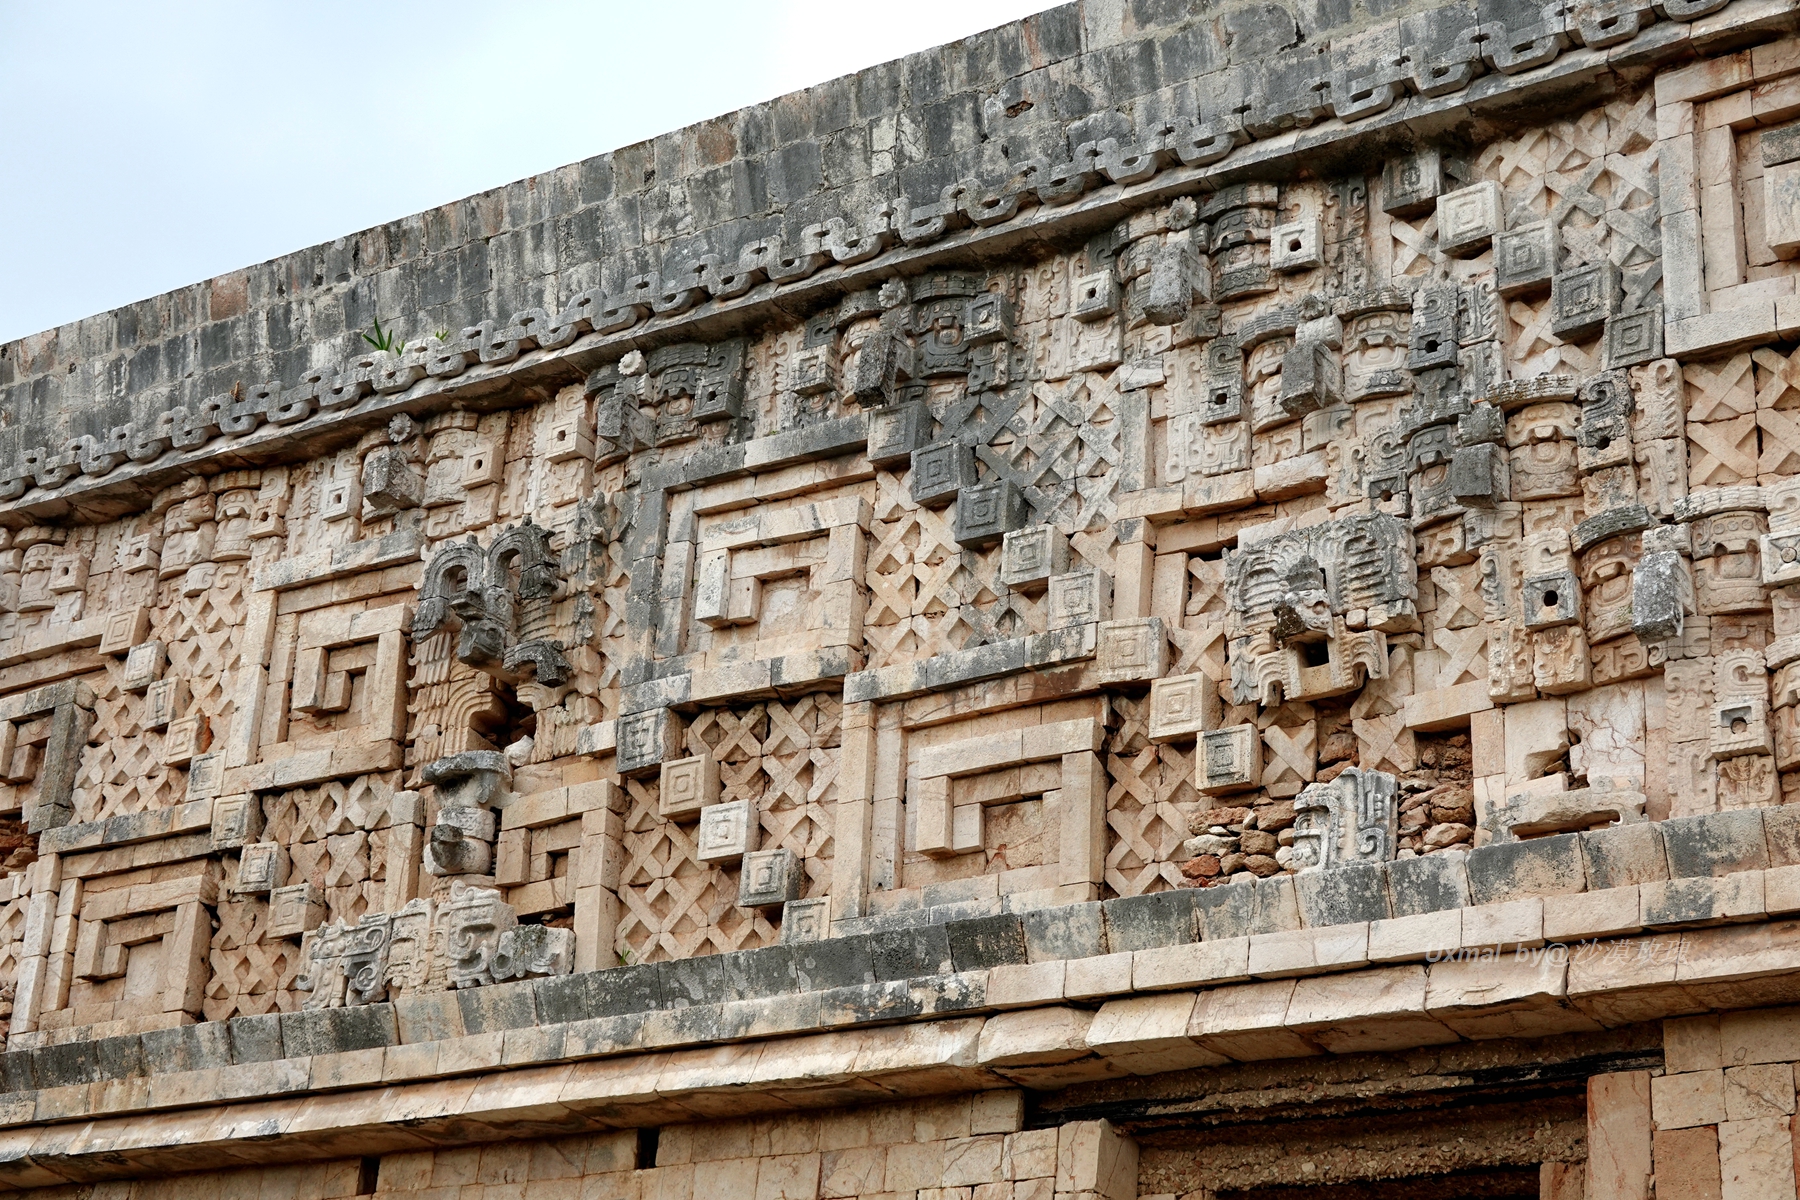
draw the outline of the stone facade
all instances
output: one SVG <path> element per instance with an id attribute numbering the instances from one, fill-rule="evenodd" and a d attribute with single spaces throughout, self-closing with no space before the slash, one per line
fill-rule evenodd
<path id="1" fill-rule="evenodd" d="M 1800 14 L 1785 0 L 1166 5 L 1089 1 L 0 350 L 0 1185 L 77 1198 L 181 1196 L 1095 1200 L 1377 1185 L 1544 1200 L 1774 1200 L 1795 1195 L 1800 881 Z M 405 344 L 374 350 L 360 334 L 378 316 Z"/>

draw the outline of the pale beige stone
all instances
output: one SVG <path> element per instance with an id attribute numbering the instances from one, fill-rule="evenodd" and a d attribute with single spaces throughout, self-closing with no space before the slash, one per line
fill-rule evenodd
<path id="1" fill-rule="evenodd" d="M 1063 995 L 1069 999 L 1090 999 L 1114 995 L 1131 989 L 1134 956 L 1132 951 L 1067 960 L 1064 979 Z"/>
<path id="2" fill-rule="evenodd" d="M 1297 979 L 1285 1018 L 1286 1025 L 1332 1053 L 1357 1053 L 1387 1051 L 1459 1041 L 1458 1036 L 1425 1012 L 1427 979 L 1424 965 L 1384 967 L 1337 976 Z"/>
<path id="3" fill-rule="evenodd" d="M 1137 951 L 1133 954 L 1132 983 L 1135 990 L 1143 991 L 1194 986 L 1200 984 L 1235 982 L 1250 978 L 1249 963 L 1250 937 L 1239 937 Z"/>
<path id="4" fill-rule="evenodd" d="M 1374 963 L 1413 961 L 1457 950 L 1462 944 L 1462 909 L 1444 910 L 1370 922 L 1368 938 L 1368 959 Z"/>
<path id="5" fill-rule="evenodd" d="M 1197 997 L 1194 993 L 1179 992 L 1112 1000 L 1100 1007 L 1087 1031 L 1087 1043 L 1098 1053 L 1109 1055 L 1187 1048 L 1190 1043 L 1187 1036 Z"/>
<path id="6" fill-rule="evenodd" d="M 989 969 L 985 997 L 988 1004 L 996 1008 L 1027 1007 L 1058 1001 L 1063 998 L 1066 963 L 1064 959 L 1037 963 L 1005 964 Z"/>
<path id="7" fill-rule="evenodd" d="M 1584 1200 L 1644 1200 L 1649 1194 L 1652 1165 L 1651 1080 L 1647 1071 L 1595 1075 L 1588 1082 L 1588 1167 Z"/>
<path id="8" fill-rule="evenodd" d="M 1795 1157 L 1791 1117 L 1783 1115 L 1749 1120 L 1728 1120 L 1718 1126 L 1722 1200 L 1774 1200 L 1795 1195 Z"/>
<path id="9" fill-rule="evenodd" d="M 1253 1061 L 1319 1054 L 1318 1048 L 1286 1027 L 1286 1013 L 1295 985 L 1293 980 L 1273 980 L 1212 989 L 1200 995 L 1189 1028 L 1189 1035 L 1202 1046 L 1237 1061 Z"/>
<path id="10" fill-rule="evenodd" d="M 1542 897 L 1542 936 L 1546 942 L 1567 942 L 1590 938 L 1603 938 L 1638 933 L 1642 928 L 1638 884 L 1590 892 Z"/>
<path id="11" fill-rule="evenodd" d="M 1724 1096 L 1725 1118 L 1730 1121 L 1748 1120 L 1793 1114 L 1795 1104 L 1795 1080 L 1793 1066 L 1783 1063 L 1771 1063 L 1727 1068 L 1724 1072 Z"/>
<path id="12" fill-rule="evenodd" d="M 978 1054 L 981 1064 L 995 1066 L 1025 1066 L 1069 1062 L 1090 1056 L 1086 1033 L 1095 1016 L 1092 1012 L 1065 1007 L 1052 1007 L 1001 1013 L 989 1019 L 981 1030 Z"/>
<path id="13" fill-rule="evenodd" d="M 1657 1128 L 1674 1129 L 1715 1124 L 1725 1119 L 1725 1088 L 1723 1070 L 1714 1069 L 1658 1077 L 1651 1081 L 1652 1105 Z"/>
<path id="14" fill-rule="evenodd" d="M 1539 946 L 1544 942 L 1544 900 L 1538 896 L 1523 899 L 1462 909 L 1462 947 L 1473 950 L 1488 949 L 1514 950 Z"/>

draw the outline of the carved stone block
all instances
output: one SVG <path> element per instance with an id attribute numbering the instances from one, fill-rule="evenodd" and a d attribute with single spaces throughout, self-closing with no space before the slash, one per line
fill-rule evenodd
<path id="1" fill-rule="evenodd" d="M 902 466 L 911 462 L 915 452 L 929 446 L 932 429 L 932 418 L 929 410 L 921 401 L 886 406 L 869 410 L 867 456 L 872 465 L 886 467 Z"/>
<path id="2" fill-rule="evenodd" d="M 1073 287 L 1072 313 L 1079 322 L 1090 323 L 1111 318 L 1120 308 L 1119 284 L 1110 270 L 1084 276 L 1076 280 Z"/>
<path id="3" fill-rule="evenodd" d="M 681 736 L 680 719 L 673 711 L 666 709 L 653 709 L 618 717 L 616 763 L 621 777 L 640 777 L 659 772 L 662 762 L 678 756 Z"/>
<path id="4" fill-rule="evenodd" d="M 1553 221 L 1542 221 L 1497 233 L 1495 244 L 1495 281 L 1499 295 L 1509 298 L 1538 294 L 1550 288 L 1561 251 L 1558 227 Z"/>
<path id="5" fill-rule="evenodd" d="M 1573 572 L 1559 571 L 1530 576 L 1524 581 L 1521 605 L 1523 623 L 1526 629 L 1535 631 L 1578 622 L 1581 617 L 1581 591 L 1579 582 Z"/>
<path id="6" fill-rule="evenodd" d="M 494 980 L 542 978 L 567 974 L 573 971 L 576 935 L 573 930 L 536 924 L 509 927 L 500 933 L 491 961 L 491 973 Z"/>
<path id="7" fill-rule="evenodd" d="M 721 784 L 719 764 L 711 755 L 702 755 L 662 763 L 657 811 L 665 818 L 679 821 L 698 817 L 703 809 L 719 801 Z"/>
<path id="8" fill-rule="evenodd" d="M 1557 273 L 1552 280 L 1552 332 L 1567 341 L 1579 341 L 1599 332 L 1618 309 L 1620 288 L 1618 268 L 1608 260 L 1595 264 L 1571 268 Z"/>
<path id="9" fill-rule="evenodd" d="M 134 647 L 144 642 L 148 634 L 150 611 L 146 606 L 130 605 L 107 613 L 106 619 L 99 647 L 100 653 L 115 656 L 126 655 Z"/>
<path id="10" fill-rule="evenodd" d="M 802 944 L 822 941 L 829 937 L 830 921 L 830 900 L 827 896 L 811 899 L 799 899 L 788 901 L 782 909 L 781 944 Z"/>
<path id="11" fill-rule="evenodd" d="M 1300 869 L 1327 868 L 1344 863 L 1380 863 L 1392 860 L 1397 846 L 1399 809 L 1396 778 L 1386 773 L 1349 767 L 1330 782 L 1309 784 L 1295 801 L 1293 865 Z"/>
<path id="12" fill-rule="evenodd" d="M 734 865 L 759 848 L 761 828 L 754 801 L 746 799 L 710 805 L 701 812 L 696 845 L 696 857 L 702 862 L 719 866 Z"/>
<path id="13" fill-rule="evenodd" d="M 1006 534 L 1020 528 L 1029 516 L 1029 505 L 1022 493 L 1010 480 L 992 480 L 960 489 L 955 520 L 955 540 L 967 549 L 985 546 L 1001 541 Z"/>
<path id="14" fill-rule="evenodd" d="M 188 773 L 186 798 L 190 801 L 214 798 L 218 796 L 223 786 L 225 771 L 225 756 L 219 749 L 210 752 L 197 755 L 188 763 Z"/>
<path id="15" fill-rule="evenodd" d="M 746 908 L 767 909 L 781 906 L 798 899 L 804 884 L 804 868 L 799 858 L 787 847 L 769 850 L 748 852 L 743 856 L 737 905 Z"/>
<path id="16" fill-rule="evenodd" d="M 1709 749 L 1712 759 L 1721 760 L 1751 754 L 1773 754 L 1774 748 L 1767 699 L 1760 697 L 1744 697 L 1726 701 L 1714 707 Z"/>
<path id="17" fill-rule="evenodd" d="M 1260 786 L 1262 777 L 1262 740 L 1254 724 L 1243 724 L 1205 732 L 1200 735 L 1196 763 L 1196 790 L 1207 795 L 1219 795 L 1254 789 Z"/>
<path id="18" fill-rule="evenodd" d="M 1444 177 L 1440 152 L 1434 148 L 1425 148 L 1413 154 L 1388 160 L 1383 169 L 1382 180 L 1382 209 L 1391 215 L 1409 218 L 1420 216 L 1432 210 L 1443 191 Z"/>
<path id="19" fill-rule="evenodd" d="M 973 453 L 970 447 L 960 442 L 942 442 L 913 451 L 911 458 L 911 494 L 915 502 L 930 508 L 942 508 L 955 501 L 963 490 L 975 486 L 977 479 Z"/>
<path id="20" fill-rule="evenodd" d="M 1196 736 L 1204 730 L 1218 727 L 1222 706 L 1215 681 L 1202 672 L 1185 675 L 1159 678 L 1151 685 L 1148 736 L 1152 742 L 1163 743 L 1179 741 Z"/>
<path id="21" fill-rule="evenodd" d="M 1168 670 L 1168 640 L 1161 617 L 1147 617 L 1105 622 L 1100 626 L 1097 649 L 1097 666 L 1101 682 L 1112 684 L 1146 682 L 1159 678 Z"/>
<path id="22" fill-rule="evenodd" d="M 216 799 L 213 805 L 211 827 L 211 847 L 216 851 L 241 847 L 260 839 L 263 829 L 263 809 L 259 798 L 251 795 L 234 795 Z"/>
<path id="23" fill-rule="evenodd" d="M 268 937 L 287 938 L 299 937 L 317 928 L 325 920 L 326 910 L 323 894 L 311 882 L 302 882 L 271 889 L 269 902 Z"/>
<path id="24" fill-rule="evenodd" d="M 1503 196 L 1498 182 L 1482 181 L 1440 196 L 1437 203 L 1438 238 L 1441 249 L 1452 256 L 1471 257 L 1485 250 L 1503 226 Z"/>
<path id="25" fill-rule="evenodd" d="M 1056 525 L 1034 525 L 1005 534 L 1002 548 L 1001 581 L 1015 590 L 1029 593 L 1044 589 L 1051 577 L 1065 572 L 1068 568 L 1069 552 L 1067 536 Z"/>
<path id="26" fill-rule="evenodd" d="M 237 876 L 229 888 L 232 894 L 266 894 L 286 885 L 289 868 L 288 852 L 281 844 L 273 842 L 258 842 L 244 845 L 240 854 Z"/>
<path id="27" fill-rule="evenodd" d="M 167 661 L 164 643 L 159 640 L 153 640 L 134 645 L 128 653 L 120 679 L 121 689 L 129 692 L 142 693 L 160 680 Z"/>
<path id="28" fill-rule="evenodd" d="M 1046 607 L 1049 629 L 1059 629 L 1111 619 L 1112 577 L 1092 568 L 1052 576 L 1049 581 Z"/>
<path id="29" fill-rule="evenodd" d="M 1609 317 L 1605 323 L 1604 360 L 1607 368 L 1620 368 L 1649 362 L 1663 355 L 1663 307 L 1658 305 Z"/>
<path id="30" fill-rule="evenodd" d="M 1322 260 L 1322 236 L 1320 222 L 1315 218 L 1275 226 L 1271 233 L 1270 269 L 1277 272 L 1290 273 L 1318 268 Z"/>
<path id="31" fill-rule="evenodd" d="M 498 889 L 469 886 L 459 883 L 452 883 L 449 901 L 440 908 L 439 919 L 442 926 L 446 960 L 446 980 L 452 988 L 467 988 L 496 982 L 495 967 L 502 937 L 517 926 L 517 915 Z"/>
<path id="32" fill-rule="evenodd" d="M 185 766 L 206 749 L 209 736 L 209 722 L 203 713 L 195 713 L 182 717 L 167 720 L 163 746 L 163 761 L 166 766 L 180 767 Z"/>

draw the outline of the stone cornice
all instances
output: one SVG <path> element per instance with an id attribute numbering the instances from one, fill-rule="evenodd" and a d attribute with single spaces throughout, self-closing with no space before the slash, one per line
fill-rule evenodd
<path id="1" fill-rule="evenodd" d="M 633 349 L 726 335 L 775 317 L 798 318 L 849 292 L 939 266 L 996 261 L 1037 244 L 1067 241 L 1169 198 L 1256 178 L 1281 178 L 1425 139 L 1533 118 L 1616 87 L 1618 77 L 1676 59 L 1793 15 L 1774 0 L 1669 0 L 1655 8 L 1671 19 L 1649 24 L 1650 5 L 1639 0 L 1610 0 L 1557 30 L 1525 30 L 1545 46 L 1533 57 L 1495 59 L 1457 90 L 1407 94 L 1418 81 L 1395 66 L 1386 104 L 1358 103 L 1345 119 L 1327 102 L 1304 121 L 1264 96 L 1268 86 L 1239 67 L 1194 81 L 1244 98 L 1240 112 L 1149 131 L 1135 147 L 1110 139 L 1077 147 L 1089 169 L 1026 164 L 999 190 L 972 180 L 949 187 L 935 204 L 915 205 L 901 197 L 855 229 L 840 218 L 808 227 L 786 265 L 754 266 L 752 261 L 784 257 L 778 238 L 673 268 L 685 272 L 679 285 L 666 282 L 668 272 L 632 277 L 623 293 L 579 292 L 556 315 L 537 308 L 463 328 L 447 345 L 434 338 L 403 355 L 370 352 L 295 380 L 273 380 L 55 445 L 25 446 L 0 472 L 0 524 L 51 519 L 100 520 L 146 507 L 155 491 L 189 475 L 293 460 L 348 441 L 402 413 L 516 405 L 568 384 Z M 1601 9 L 1631 18 L 1589 44 L 1563 49 Z M 1469 51 L 1478 29 L 1458 30 L 1451 40 L 1462 52 L 1407 45 L 1403 62 Z M 1346 54 L 1391 26 L 1398 47 L 1399 21 L 1353 36 Z M 1341 60 L 1320 94 L 1344 89 Z"/>

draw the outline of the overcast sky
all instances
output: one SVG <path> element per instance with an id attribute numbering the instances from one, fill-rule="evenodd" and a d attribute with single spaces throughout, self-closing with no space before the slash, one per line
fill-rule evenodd
<path id="1" fill-rule="evenodd" d="M 825 0 L 443 0 L 121 3 L 92 0 L 0 0 L 0 341 L 6 341 L 440 204 L 1051 7 L 1051 0 L 905 0 L 900 4 Z"/>

